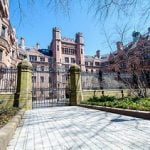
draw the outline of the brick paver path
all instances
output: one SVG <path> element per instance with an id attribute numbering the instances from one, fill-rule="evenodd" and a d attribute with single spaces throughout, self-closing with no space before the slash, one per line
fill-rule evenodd
<path id="1" fill-rule="evenodd" d="M 50 107 L 52 108 L 41 109 L 37 109 L 31 110 L 26 112 L 20 125 L 17 129 L 13 138 L 9 143 L 8 150 L 52 150 L 50 149 L 57 150 L 98 150 L 102 149 L 106 150 L 111 149 L 116 150 L 121 149 L 126 150 L 133 149 L 137 150 L 139 149 L 150 150 L 150 121 L 116 114 L 101 111 L 78 107 Z"/>

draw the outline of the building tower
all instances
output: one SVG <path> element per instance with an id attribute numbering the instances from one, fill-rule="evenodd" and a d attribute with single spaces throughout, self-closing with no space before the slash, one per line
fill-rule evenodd
<path id="1" fill-rule="evenodd" d="M 55 63 L 56 66 L 54 67 L 59 68 L 61 64 L 61 57 L 62 53 L 61 48 L 61 32 L 59 28 L 55 27 L 54 29 L 53 27 L 52 38 L 53 36 L 52 45 L 53 58 L 54 58 L 56 65 Z"/>
<path id="2" fill-rule="evenodd" d="M 76 58 L 76 62 L 80 67 L 82 71 L 85 71 L 85 67 L 84 54 L 84 41 L 83 34 L 80 32 L 79 31 L 76 35 L 76 40 L 75 38 L 76 46 L 76 56 L 77 54 Z"/>

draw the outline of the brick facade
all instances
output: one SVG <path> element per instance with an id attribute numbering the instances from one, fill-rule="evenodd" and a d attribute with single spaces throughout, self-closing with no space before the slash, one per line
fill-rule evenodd
<path id="1" fill-rule="evenodd" d="M 117 51 L 114 52 L 109 55 L 109 64 L 107 68 L 107 70 L 111 71 L 120 72 L 136 73 L 140 74 L 142 73 L 146 73 L 150 74 L 150 33 L 148 30 L 148 33 L 142 35 L 138 32 L 133 32 L 133 41 L 128 44 L 124 46 L 122 42 L 117 42 Z"/>

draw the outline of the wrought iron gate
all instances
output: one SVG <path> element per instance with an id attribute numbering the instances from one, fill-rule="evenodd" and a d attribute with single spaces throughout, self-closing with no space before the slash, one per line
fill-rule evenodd
<path id="1" fill-rule="evenodd" d="M 32 81 L 32 104 L 33 108 L 51 107 L 56 106 L 62 106 L 69 105 L 69 97 L 70 93 L 69 86 L 69 73 L 64 70 L 53 70 L 53 69 L 48 67 L 46 68 L 41 68 L 41 67 L 33 70 Z"/>

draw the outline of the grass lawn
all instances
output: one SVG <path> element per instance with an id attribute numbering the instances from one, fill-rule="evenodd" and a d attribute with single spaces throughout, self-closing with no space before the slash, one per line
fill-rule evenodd
<path id="1" fill-rule="evenodd" d="M 94 97 L 89 99 L 85 101 L 82 101 L 82 104 L 95 105 L 110 107 L 119 108 L 128 109 L 137 110 L 146 111 L 150 111 L 150 97 L 144 98 L 134 97 L 130 97 L 118 98 L 107 96 L 103 96 L 101 97 Z"/>
<path id="2" fill-rule="evenodd" d="M 19 110 L 20 109 L 16 108 L 12 107 L 14 108 L 6 108 L 8 109 L 1 108 L 0 111 L 0 128 L 1 128 L 6 124 L 7 124 L 8 121 L 15 115 L 16 115 Z"/>

